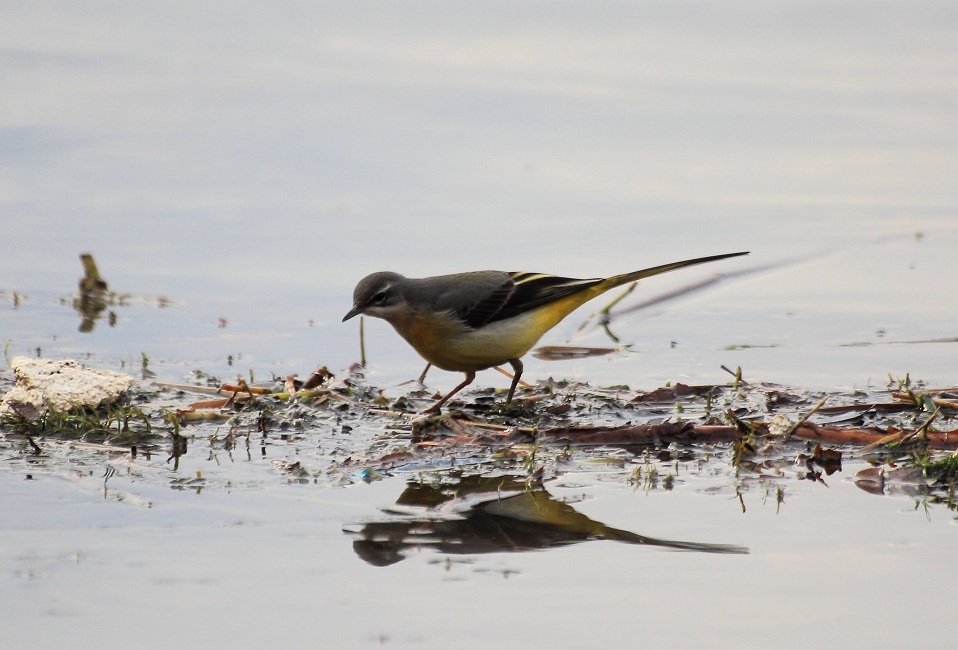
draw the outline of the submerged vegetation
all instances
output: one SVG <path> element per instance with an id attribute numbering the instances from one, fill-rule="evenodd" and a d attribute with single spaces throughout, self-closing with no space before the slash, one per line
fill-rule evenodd
<path id="1" fill-rule="evenodd" d="M 8 429 L 15 434 L 33 437 L 57 437 L 66 439 L 93 440 L 107 444 L 120 445 L 133 444 L 153 437 L 153 425 L 148 415 L 136 404 L 112 404 L 100 408 L 78 407 L 65 410 L 51 409 L 41 415 L 31 409 L 17 408 L 12 413 L 1 416 L 4 429 Z"/>
<path id="2" fill-rule="evenodd" d="M 420 387 L 393 398 L 366 383 L 359 367 L 342 380 L 321 368 L 303 383 L 291 376 L 256 385 L 241 379 L 230 385 L 199 375 L 195 385 L 150 384 L 135 390 L 126 402 L 109 406 L 37 413 L 25 409 L 4 414 L 0 425 L 8 465 L 16 465 L 16 458 L 33 457 L 33 465 L 59 446 L 83 442 L 114 456 L 124 452 L 132 462 L 140 454 L 158 451 L 175 464 L 190 449 L 219 465 L 219 451 L 231 455 L 240 448 L 249 461 L 258 445 L 260 458 L 270 460 L 284 480 L 332 485 L 375 480 L 391 475 L 512 476 L 537 486 L 572 472 L 600 469 L 640 491 L 670 491 L 693 475 L 721 477 L 722 489 L 740 499 L 743 492 L 758 490 L 781 508 L 790 479 L 826 483 L 850 464 L 856 468 L 854 482 L 867 492 L 906 494 L 955 509 L 954 484 L 958 475 L 958 389 L 928 389 L 903 379 L 875 392 L 813 394 L 776 385 L 747 382 L 738 368 L 728 385 L 692 386 L 677 384 L 648 391 L 551 381 L 525 388 L 510 407 L 492 390 L 475 390 L 452 404 L 454 410 L 444 415 L 419 415 L 435 397 Z"/>

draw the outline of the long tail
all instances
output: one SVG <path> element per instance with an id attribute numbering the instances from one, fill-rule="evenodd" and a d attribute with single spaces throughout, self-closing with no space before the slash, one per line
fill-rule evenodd
<path id="1" fill-rule="evenodd" d="M 610 277 L 596 286 L 602 290 L 595 293 L 596 295 L 622 285 L 642 279 L 682 268 L 749 254 L 748 251 L 697 258 L 661 265 L 642 270 Z"/>
<path id="2" fill-rule="evenodd" d="M 505 305 L 500 305 L 491 320 L 485 320 L 481 324 L 513 317 L 524 312 L 535 311 L 538 315 L 536 339 L 545 333 L 580 306 L 611 289 L 641 279 L 698 264 L 703 264 L 741 255 L 748 255 L 748 250 L 740 253 L 727 253 L 666 264 L 603 279 L 595 278 L 584 280 L 557 277 L 540 273 L 511 273 L 516 289 L 510 296 Z"/>
<path id="3" fill-rule="evenodd" d="M 536 309 L 540 319 L 538 323 L 539 335 L 545 333 L 578 307 L 592 299 L 616 287 L 648 277 L 690 266 L 697 265 L 748 254 L 748 252 L 736 252 L 675 262 L 603 279 L 577 280 L 534 274 L 514 274 L 518 288 L 528 288 L 527 294 L 516 301 L 521 307 L 511 313 L 504 309 L 497 316 L 501 318 Z M 549 307 L 540 309 L 544 304 Z M 543 284 L 549 291 L 544 291 Z"/>

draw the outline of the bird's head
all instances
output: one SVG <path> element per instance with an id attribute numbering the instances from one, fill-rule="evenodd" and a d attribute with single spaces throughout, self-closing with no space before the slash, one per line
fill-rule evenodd
<path id="1" fill-rule="evenodd" d="M 377 272 L 367 276 L 358 283 L 353 294 L 353 306 L 345 316 L 343 322 L 361 314 L 377 317 L 389 321 L 399 313 L 403 306 L 401 293 L 399 287 L 405 279 L 402 275 L 391 272 Z"/>

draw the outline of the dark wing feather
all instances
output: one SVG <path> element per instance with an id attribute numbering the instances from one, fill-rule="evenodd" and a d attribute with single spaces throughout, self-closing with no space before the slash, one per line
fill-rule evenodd
<path id="1" fill-rule="evenodd" d="M 581 280 L 534 273 L 515 272 L 509 274 L 510 280 L 491 293 L 484 299 L 462 314 L 465 321 L 473 328 L 510 318 L 578 292 L 602 282 L 602 279 Z"/>
<path id="2" fill-rule="evenodd" d="M 501 310 L 511 301 L 516 289 L 516 283 L 511 279 L 506 279 L 501 286 L 491 292 L 478 302 L 461 311 L 459 315 L 468 326 L 474 329 L 480 327 L 500 318 Z"/>

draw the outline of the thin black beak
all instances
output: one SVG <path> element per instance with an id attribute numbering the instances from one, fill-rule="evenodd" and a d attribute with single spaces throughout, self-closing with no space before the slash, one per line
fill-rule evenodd
<path id="1" fill-rule="evenodd" d="M 352 309 L 346 314 L 342 320 L 344 322 L 354 317 L 362 312 L 362 308 L 360 306 L 354 305 Z"/>

